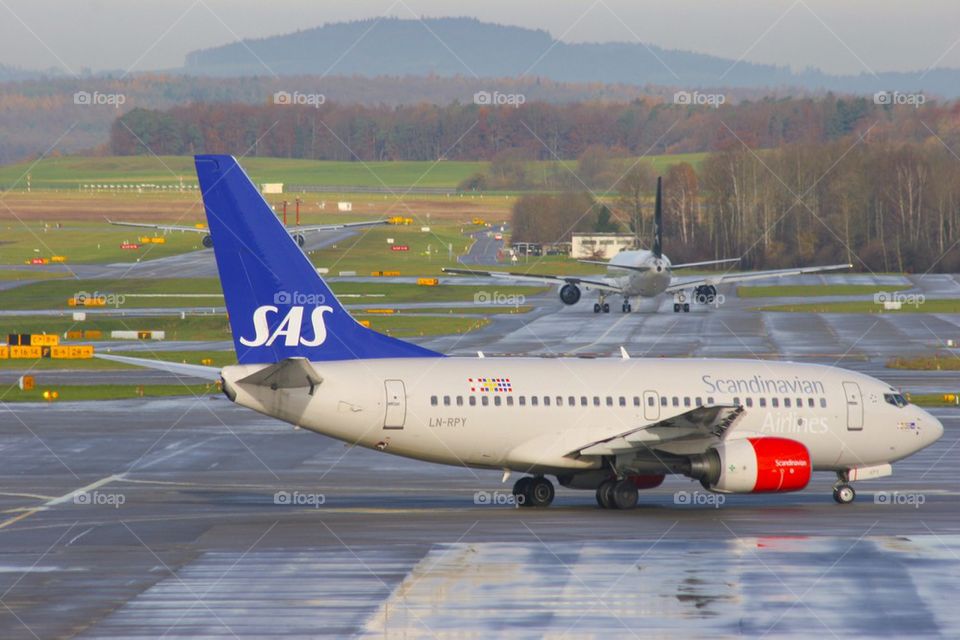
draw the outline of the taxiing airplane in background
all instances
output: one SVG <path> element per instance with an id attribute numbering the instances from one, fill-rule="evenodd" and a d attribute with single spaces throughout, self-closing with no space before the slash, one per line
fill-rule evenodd
<path id="1" fill-rule="evenodd" d="M 566 487 L 593 490 L 601 507 L 623 509 L 636 506 L 639 489 L 657 487 L 668 473 L 696 479 L 707 490 L 726 493 L 776 493 L 805 489 L 814 471 L 835 473 L 834 500 L 847 504 L 856 497 L 851 482 L 890 475 L 893 463 L 935 443 L 944 431 L 938 420 L 880 380 L 831 366 L 732 359 L 643 359 L 517 358 L 450 357 L 368 329 L 352 319 L 232 156 L 197 155 L 196 165 L 239 364 L 218 368 L 100 354 L 103 358 L 198 377 L 221 378 L 225 395 L 233 402 L 309 430 L 378 451 L 436 463 L 499 470 L 524 474 L 512 488 L 519 505 L 546 507 L 554 500 L 553 475 Z"/>
<path id="2" fill-rule="evenodd" d="M 304 234 L 319 231 L 331 231 L 344 229 L 369 227 L 390 224 L 389 220 L 378 220 L 376 221 L 367 221 L 331 224 L 317 225 L 300 225 L 285 227 L 287 231 L 301 248 L 306 243 Z M 203 233 L 202 244 L 205 248 L 213 248 L 213 239 L 207 227 L 197 227 L 116 221 L 107 219 L 108 223 L 113 225 L 145 228 L 164 231 Z"/>
<path id="3" fill-rule="evenodd" d="M 635 250 L 621 251 L 608 262 L 582 259 L 578 262 L 608 266 L 607 277 L 584 277 L 476 270 L 444 267 L 443 272 L 459 275 L 485 276 L 510 280 L 562 283 L 558 295 L 564 304 L 574 305 L 582 298 L 581 288 L 598 290 L 598 300 L 593 306 L 594 313 L 608 313 L 611 307 L 605 298 L 612 295 L 622 296 L 622 312 L 627 313 L 632 310 L 631 298 L 652 298 L 664 294 L 672 294 L 674 298 L 673 312 L 690 312 L 690 300 L 700 304 L 713 304 L 717 297 L 717 285 L 852 268 L 852 264 L 843 264 L 727 274 L 674 278 L 673 271 L 681 269 L 739 262 L 740 258 L 704 261 L 674 265 L 662 251 L 662 180 L 658 177 L 655 206 L 653 243 L 650 250 Z"/>

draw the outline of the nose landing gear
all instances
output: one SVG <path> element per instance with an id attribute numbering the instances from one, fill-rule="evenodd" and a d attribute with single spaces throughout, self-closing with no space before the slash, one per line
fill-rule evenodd
<path id="1" fill-rule="evenodd" d="M 682 311 L 687 314 L 690 310 L 690 305 L 685 292 L 679 291 L 674 294 L 674 302 L 673 309 L 675 313 Z"/>

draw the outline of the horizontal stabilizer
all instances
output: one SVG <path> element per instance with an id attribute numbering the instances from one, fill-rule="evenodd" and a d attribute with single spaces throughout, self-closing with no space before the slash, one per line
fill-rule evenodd
<path id="1" fill-rule="evenodd" d="M 319 375 L 307 359 L 298 357 L 286 359 L 266 367 L 237 381 L 237 384 L 268 387 L 274 390 L 308 387 L 312 389 L 324 379 Z"/>

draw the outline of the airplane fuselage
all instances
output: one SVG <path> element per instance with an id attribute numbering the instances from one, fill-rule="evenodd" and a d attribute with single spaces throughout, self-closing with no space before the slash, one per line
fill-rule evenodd
<path id="1" fill-rule="evenodd" d="M 817 365 L 720 359 L 700 360 L 626 359 L 452 358 L 429 360 L 407 358 L 313 363 L 323 381 L 310 392 L 305 388 L 278 391 L 237 383 L 265 365 L 234 365 L 223 369 L 224 390 L 236 403 L 345 442 L 421 460 L 468 467 L 508 469 L 532 473 L 567 474 L 599 468 L 599 457 L 575 455 L 578 447 L 690 412 L 694 407 L 722 405 L 742 408 L 724 438 L 772 436 L 797 440 L 808 449 L 813 470 L 840 471 L 890 463 L 926 447 L 942 435 L 942 426 L 934 417 L 914 405 L 898 406 L 887 400 L 896 392 L 883 382 L 855 372 Z M 655 433 L 647 444 L 661 452 L 637 451 L 617 459 L 618 466 L 636 473 L 672 473 L 674 463 L 709 446 L 710 438 L 695 430 L 659 445 Z"/>
<path id="2" fill-rule="evenodd" d="M 608 272 L 608 277 L 615 281 L 623 290 L 626 297 L 643 297 L 650 298 L 663 294 L 671 282 L 671 262 L 665 254 L 658 258 L 650 250 L 631 250 L 620 252 L 609 261 Z M 617 268 L 624 266 L 648 269 L 642 272 L 632 269 Z"/>

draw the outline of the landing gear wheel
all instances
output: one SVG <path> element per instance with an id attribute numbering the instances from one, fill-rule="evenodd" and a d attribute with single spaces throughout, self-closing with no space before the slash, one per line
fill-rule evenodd
<path id="1" fill-rule="evenodd" d="M 605 313 L 609 313 L 610 309 L 610 307 L 609 303 L 603 303 L 602 308 L 603 312 Z"/>
<path id="2" fill-rule="evenodd" d="M 683 306 L 683 311 L 684 313 L 688 313 L 690 310 L 690 304 L 688 303 L 684 303 Z"/>
<path id="3" fill-rule="evenodd" d="M 624 302 L 622 306 L 622 311 L 623 313 L 627 313 L 631 312 L 632 309 L 630 304 L 626 302 Z"/>
<path id="4" fill-rule="evenodd" d="M 856 496 L 856 493 L 852 486 L 848 484 L 840 484 L 833 489 L 833 497 L 836 502 L 840 504 L 848 504 L 853 502 Z"/>
<path id="5" fill-rule="evenodd" d="M 600 313 L 602 308 L 600 304 L 599 303 L 595 303 L 594 306 L 594 313 Z"/>
<path id="6" fill-rule="evenodd" d="M 552 502 L 555 495 L 553 483 L 541 475 L 530 479 L 531 481 L 525 494 L 526 495 L 525 506 L 536 508 L 541 508 L 548 507 Z"/>
<path id="7" fill-rule="evenodd" d="M 624 510 L 635 508 L 638 500 L 638 490 L 635 484 L 626 478 L 613 484 L 610 495 L 613 508 Z"/>
<path id="8" fill-rule="evenodd" d="M 297 234 L 295 237 L 296 242 L 298 246 L 303 247 L 305 244 L 305 238 L 302 234 Z"/>
<path id="9" fill-rule="evenodd" d="M 680 311 L 681 307 L 681 305 L 677 303 L 676 302 L 673 306 L 673 310 L 676 314 L 677 313 Z"/>
<path id="10" fill-rule="evenodd" d="M 598 504 L 601 508 L 608 509 L 614 508 L 612 498 L 612 492 L 615 482 L 611 480 L 604 480 L 598 487 L 596 491 L 596 499 Z"/>
<path id="11" fill-rule="evenodd" d="M 519 479 L 514 485 L 512 491 L 515 501 L 518 506 L 527 506 L 528 502 L 528 498 L 527 497 L 533 478 L 526 476 Z"/>

